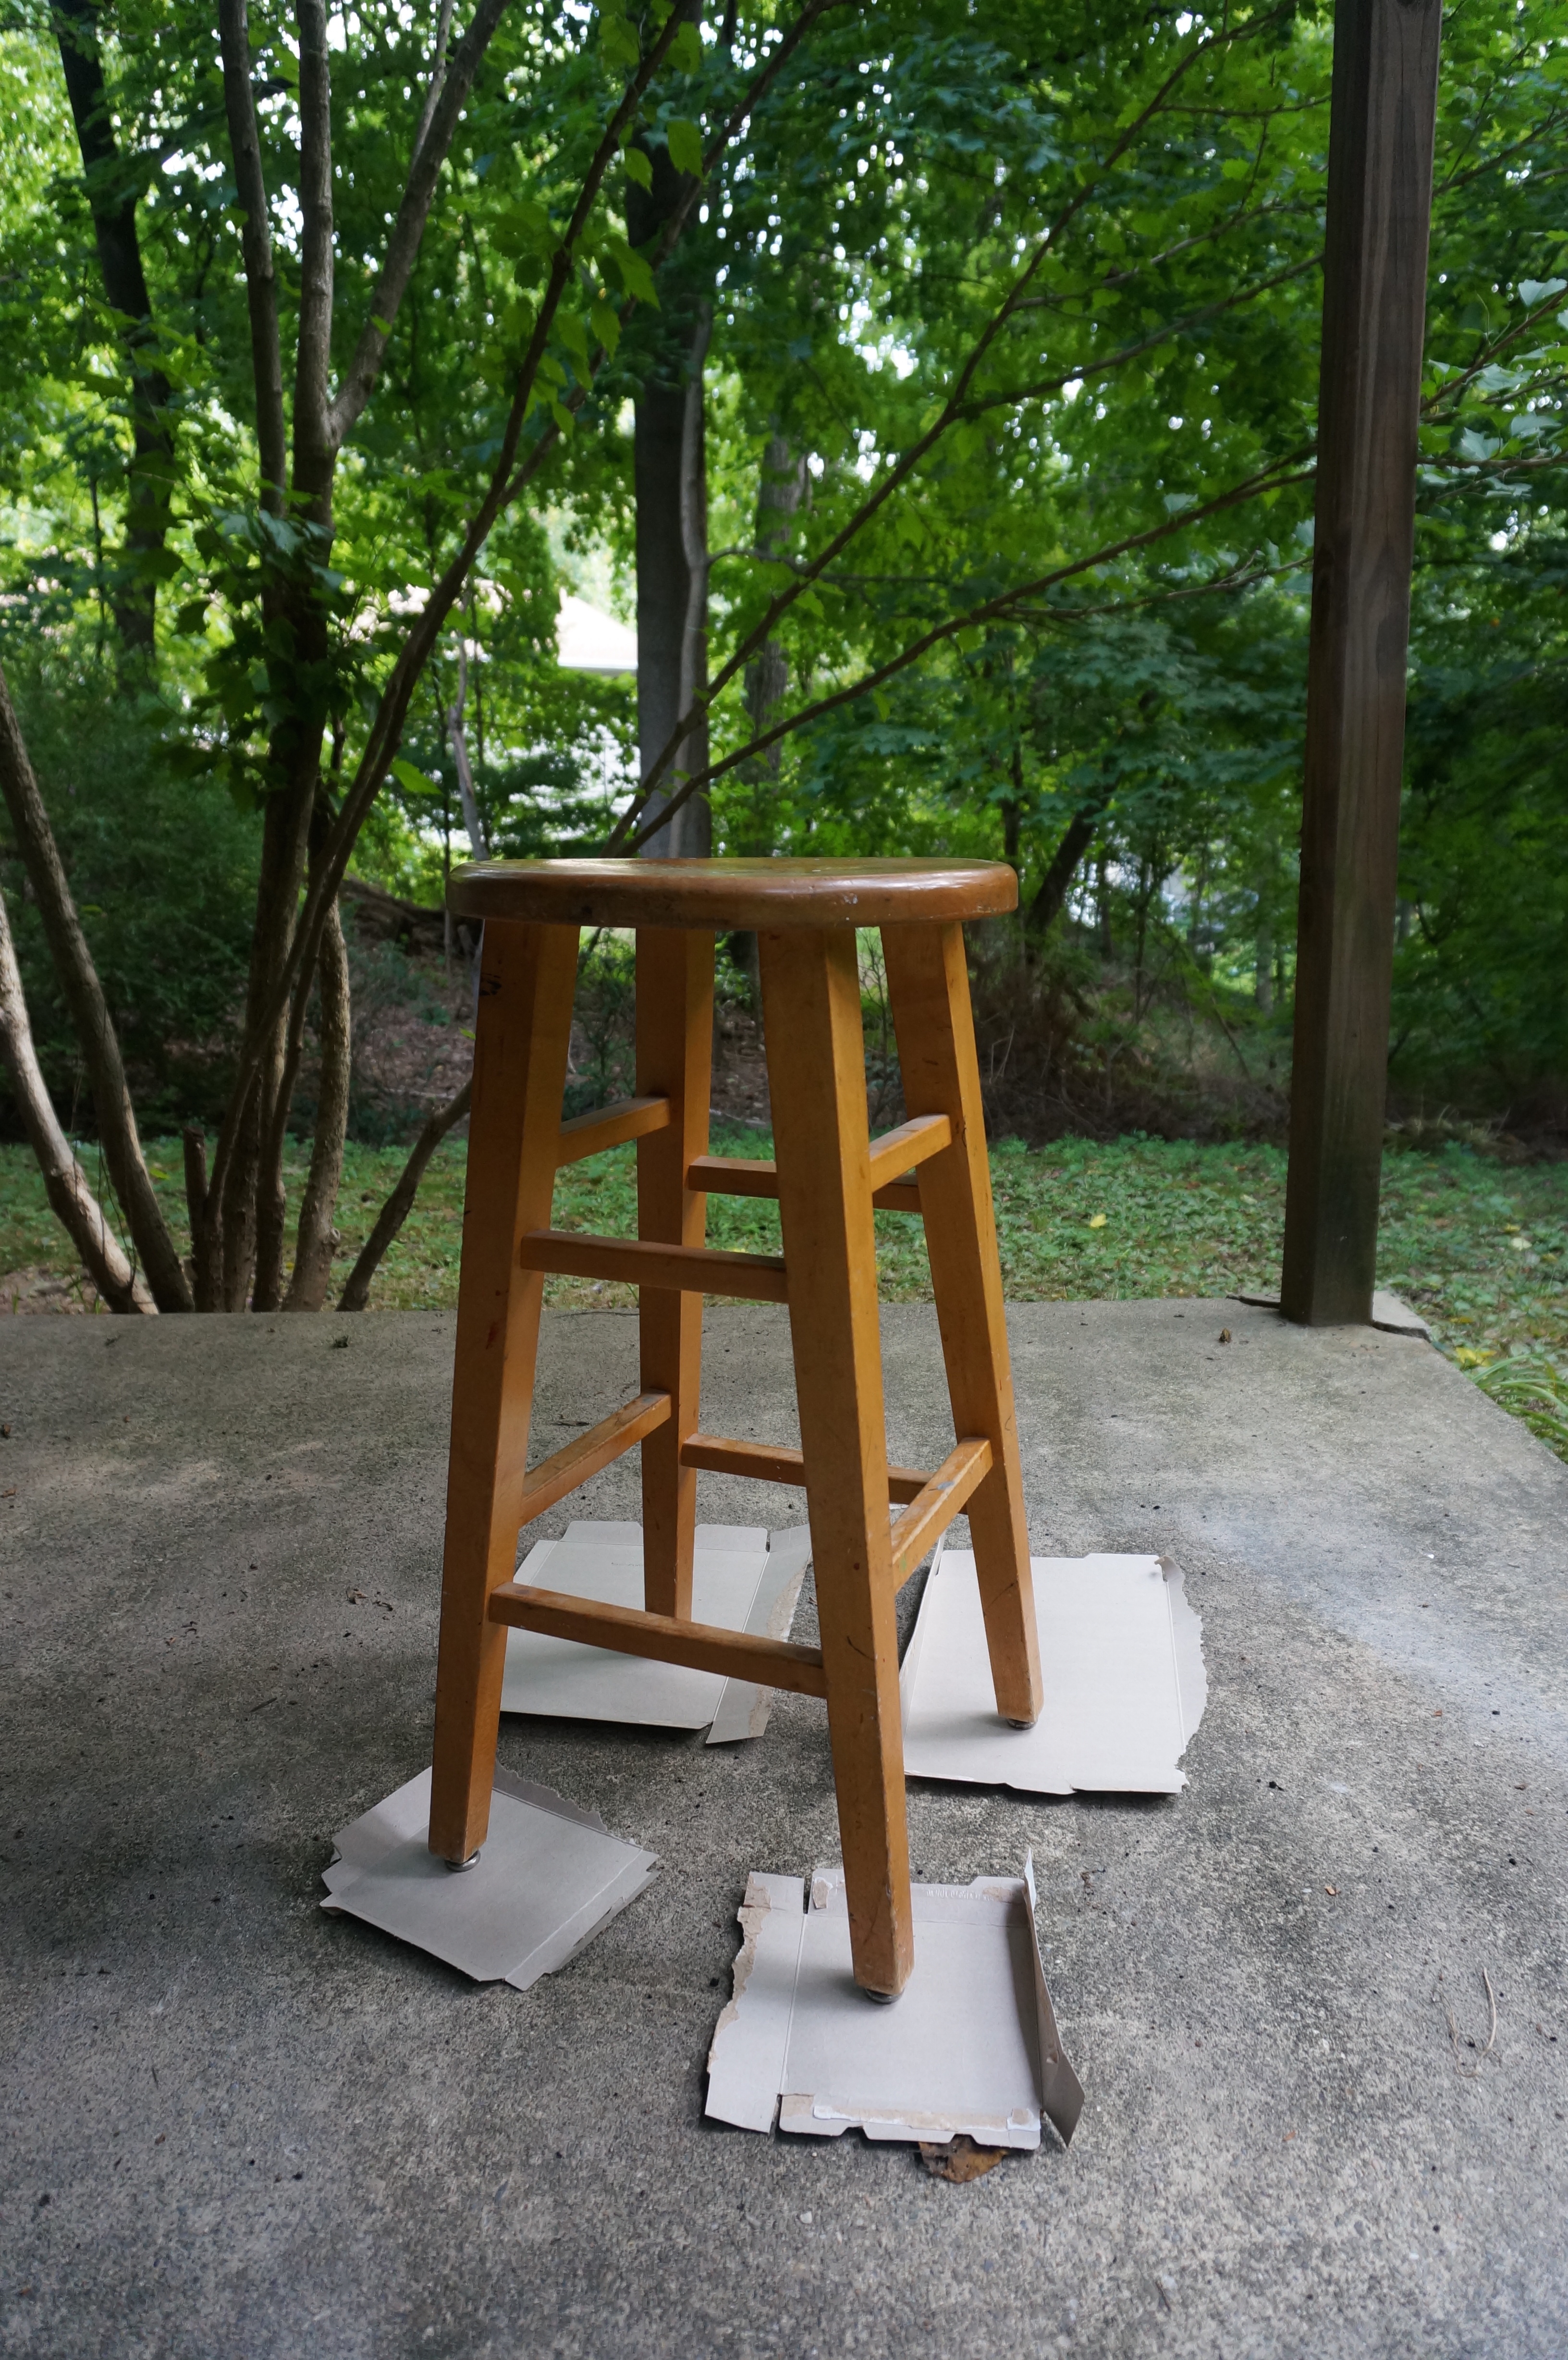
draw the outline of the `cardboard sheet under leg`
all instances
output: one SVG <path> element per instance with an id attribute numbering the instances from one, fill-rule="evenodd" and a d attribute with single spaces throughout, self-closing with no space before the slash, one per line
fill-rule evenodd
<path id="1" fill-rule="evenodd" d="M 914 1885 L 915 1964 L 909 1983 L 894 2005 L 874 2005 L 853 1983 L 847 1908 L 841 1869 L 818 1870 L 808 1898 L 798 1876 L 753 1874 L 739 1917 L 745 1939 L 735 1970 L 734 1995 L 721 2016 L 709 2054 L 708 2115 L 765 2133 L 774 2126 L 811 2136 L 836 2136 L 854 2126 L 876 2140 L 931 2142 L 966 2134 L 980 2147 L 1033 2149 L 1040 2144 L 1042 2119 L 1069 2141 L 1083 2105 L 1083 2092 L 1057 2033 L 1036 1937 L 1032 1867 L 1020 1878 L 978 1878 L 969 1886 Z"/>
<path id="2" fill-rule="evenodd" d="M 488 1836 L 475 1867 L 455 1874 L 428 1850 L 430 1772 L 426 1770 L 336 1835 L 338 1856 L 322 1875 L 329 1891 L 321 1908 L 358 1918 L 430 1953 L 477 1981 L 506 1980 L 520 1990 L 562 1965 L 646 1886 L 657 1871 L 657 1856 L 610 1836 L 602 1820 L 551 1792 L 496 1769 Z"/>
<path id="3" fill-rule="evenodd" d="M 552 1636 L 514 1629 L 509 1632 L 501 1710 L 687 1731 L 708 1729 L 708 1743 L 731 1743 L 762 1734 L 771 1708 L 771 1689 L 679 1666 L 651 1662 Z M 810 1554 L 809 1527 L 769 1533 L 761 1528 L 699 1525 L 693 1568 L 693 1620 L 775 1638 L 788 1638 Z M 639 1524 L 576 1521 L 560 1540 L 537 1543 L 521 1568 L 520 1579 L 563 1593 L 636 1609 L 643 1605 L 642 1535 Z"/>
<path id="4" fill-rule="evenodd" d="M 940 1556 L 926 1586 L 900 1679 L 906 1774 L 1056 1795 L 1082 1791 L 1178 1793 L 1187 1783 L 1179 1763 L 1201 1720 L 1207 1696 L 1199 1619 L 1185 1601 L 1181 1573 L 1169 1559 L 1098 1554 L 1077 1559 L 1031 1557 L 1045 1701 L 1033 1730 L 1017 1732 L 996 1714 L 973 1555 L 949 1551 Z"/>

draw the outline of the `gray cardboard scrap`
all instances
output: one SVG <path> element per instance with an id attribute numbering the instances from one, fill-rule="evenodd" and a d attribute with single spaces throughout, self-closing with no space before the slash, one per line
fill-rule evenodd
<path id="1" fill-rule="evenodd" d="M 455 1874 L 427 1849 L 431 1772 L 424 1771 L 336 1835 L 337 1857 L 322 1874 L 328 1892 L 322 1909 L 353 1915 L 438 1957 L 476 1981 L 506 1980 L 520 1990 L 561 1966 L 647 1885 L 658 1870 L 657 1856 L 612 1838 L 600 1819 L 553 1793 L 496 1768 L 488 1835 L 475 1867 Z"/>
<path id="2" fill-rule="evenodd" d="M 969 1885 L 913 1885 L 915 1964 L 909 1982 L 896 2005 L 874 2006 L 853 1983 L 847 1908 L 842 1869 L 818 1869 L 808 1899 L 800 1877 L 753 1874 L 738 1917 L 745 1939 L 735 1966 L 734 1994 L 719 2019 L 708 2060 L 708 2115 L 736 2126 L 767 2132 L 774 2126 L 814 2136 L 838 2136 L 852 2126 L 880 2141 L 942 2141 L 964 2132 L 980 2146 L 1038 2148 L 1043 2118 L 1068 2142 L 1083 2106 L 1083 2092 L 1058 2036 L 1035 1932 L 1032 1863 L 1022 1878 L 980 1877 Z"/>
<path id="3" fill-rule="evenodd" d="M 537 1633 L 512 1629 L 508 1634 L 502 1710 L 690 1731 L 707 1728 L 709 1744 L 736 1742 L 763 1733 L 774 1692 L 744 1681 L 675 1665 L 657 1663 Z M 809 1526 L 769 1534 L 763 1528 L 698 1525 L 695 1537 L 692 1615 L 699 1622 L 771 1637 L 788 1638 L 810 1554 Z M 637 1609 L 643 1605 L 642 1533 L 637 1524 L 575 1521 L 561 1539 L 536 1544 L 517 1577 L 534 1587 Z"/>
<path id="4" fill-rule="evenodd" d="M 1207 1694 L 1199 1619 L 1185 1601 L 1181 1573 L 1170 1560 L 1150 1556 L 1093 1555 L 1078 1559 L 1031 1557 L 1045 1702 L 1034 1729 L 1016 1731 L 996 1714 L 974 1557 L 944 1551 L 929 1577 L 899 1679 L 907 1775 L 1004 1786 L 1038 1795 L 1089 1791 L 1178 1793 L 1187 1782 L 1178 1765 L 1203 1716 Z"/>

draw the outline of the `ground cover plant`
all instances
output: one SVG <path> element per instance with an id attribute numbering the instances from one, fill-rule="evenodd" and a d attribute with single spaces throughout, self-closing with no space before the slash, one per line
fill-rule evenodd
<path id="1" fill-rule="evenodd" d="M 1005 1289 L 1009 1300 L 1207 1296 L 1276 1291 L 1284 1210 L 1285 1155 L 1274 1146 L 1130 1138 L 1108 1143 L 1067 1137 L 1040 1151 L 1004 1139 L 992 1151 L 992 1168 Z M 1565 1457 L 1568 1446 L 1568 1163 L 1508 1163 L 1469 1143 L 1451 1142 L 1437 1151 L 1393 1149 L 1384 1163 L 1378 1281 L 1423 1314 L 1442 1349 Z M 456 1306 L 465 1146 L 459 1139 L 436 1150 L 422 1192 L 375 1280 L 372 1308 L 400 1309 Z M 84 1305 L 87 1297 L 27 1151 L 0 1147 L 0 1314 L 38 1304 L 40 1279 Z M 561 1228 L 635 1235 L 635 1151 L 627 1146 L 565 1169 L 558 1180 L 553 1220 Z M 401 1163 L 401 1151 L 349 1144 L 340 1208 L 343 1267 L 358 1252 Z M 929 1300 L 929 1274 L 916 1221 L 882 1211 L 877 1217 L 880 1295 L 891 1303 Z M 777 1208 L 762 1200 L 709 1198 L 709 1242 L 733 1250 L 779 1251 Z M 148 1162 L 176 1229 L 183 1220 L 179 1142 L 153 1142 Z M 631 1306 L 632 1289 L 552 1276 L 546 1297 L 555 1304 Z M 757 1131 L 714 1131 L 714 1152 L 754 1156 L 769 1149 Z M 307 1183 L 309 1160 L 300 1154 L 285 1168 L 291 1196 Z"/>

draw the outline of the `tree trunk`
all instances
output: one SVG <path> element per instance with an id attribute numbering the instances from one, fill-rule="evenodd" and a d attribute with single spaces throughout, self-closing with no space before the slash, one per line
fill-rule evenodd
<path id="1" fill-rule="evenodd" d="M 1042 932 L 1051 923 L 1063 906 L 1080 864 L 1093 842 L 1109 799 L 1109 795 L 1074 815 L 1062 836 L 1028 912 L 1028 923 L 1032 931 Z"/>
<path id="2" fill-rule="evenodd" d="M 469 753 L 464 718 L 468 682 L 466 643 L 459 638 L 459 683 L 457 699 L 444 716 L 456 771 L 463 818 L 474 858 L 483 861 L 490 857 L 490 843 L 479 808 Z"/>
<path id="3" fill-rule="evenodd" d="M 0 895 L 0 1053 L 9 1075 L 16 1105 L 44 1181 L 48 1198 L 99 1294 L 114 1312 L 152 1314 L 158 1309 L 141 1276 L 134 1271 L 115 1238 L 63 1132 L 39 1067 L 4 897 Z"/>
<path id="4" fill-rule="evenodd" d="M 696 692 L 706 687 L 708 562 L 703 366 L 711 327 L 711 303 L 688 300 L 684 309 L 672 309 L 634 405 L 638 736 L 641 773 L 646 778 Z M 626 186 L 626 220 L 631 243 L 644 247 L 663 230 L 691 185 L 662 146 L 648 150 L 651 187 Z M 712 850 L 712 814 L 707 796 L 698 794 L 642 846 L 645 858 L 701 857 Z M 685 738 L 662 789 L 650 798 L 647 817 L 657 817 L 691 774 L 708 766 L 709 740 L 705 716 Z M 694 22 L 700 18 L 699 0 L 679 0 L 677 14 Z"/>
<path id="5" fill-rule="evenodd" d="M 201 1265 L 212 1270 L 214 1300 L 226 1311 L 278 1309 L 287 1209 L 280 1169 L 286 1132 L 285 1077 L 289 1070 L 289 1012 L 286 1009 L 275 1022 L 259 1074 L 247 1097 L 220 1203 L 209 1202 Z M 262 855 L 247 989 L 246 1032 L 251 1032 L 277 989 L 291 949 L 304 874 L 310 820 L 317 792 L 321 732 L 317 727 L 314 759 L 297 757 L 296 775 L 268 796 L 264 814 Z M 304 977 L 298 989 L 308 995 L 310 978 Z"/>
<path id="6" fill-rule="evenodd" d="M 110 600 L 125 653 L 146 661 L 153 652 L 156 606 L 155 564 L 165 548 L 173 472 L 173 450 L 166 421 L 170 385 L 157 363 L 150 300 L 139 247 L 135 195 L 115 190 L 121 168 L 97 36 L 96 11 L 92 0 L 55 0 L 55 29 L 93 220 L 102 281 L 108 306 L 122 316 L 121 344 L 130 373 L 133 454 L 128 473 L 125 577 L 115 586 Z"/>
<path id="7" fill-rule="evenodd" d="M 1096 865 L 1095 877 L 1095 900 L 1098 948 L 1101 960 L 1109 965 L 1115 955 L 1108 870 L 1109 862 L 1103 847 Z"/>
<path id="8" fill-rule="evenodd" d="M 640 759 L 646 776 L 694 694 L 706 685 L 707 585 L 705 445 L 702 368 L 710 326 L 706 315 L 700 319 L 684 353 L 683 382 L 647 384 L 636 402 L 634 438 L 638 659 L 637 715 Z M 698 793 L 645 843 L 646 858 L 702 857 L 712 850 L 712 812 L 707 797 Z M 663 791 L 651 799 L 650 817 L 664 808 L 688 775 L 705 767 L 709 758 L 705 716 L 687 734 Z"/>
<path id="9" fill-rule="evenodd" d="M 288 1311 L 319 1311 L 325 1305 L 337 1236 L 333 1217 L 341 1177 L 349 1107 L 352 1067 L 352 1023 L 349 968 L 338 906 L 334 901 L 323 934 L 319 963 L 321 1021 L 321 1080 L 310 1170 L 298 1227 L 295 1266 L 283 1307 Z"/>
<path id="10" fill-rule="evenodd" d="M 766 557 L 778 557 L 787 544 L 789 521 L 799 511 L 807 481 L 806 460 L 793 457 L 789 439 L 775 433 L 767 445 L 759 483 L 755 536 L 757 551 Z M 778 838 L 777 795 L 783 751 L 780 741 L 740 767 L 736 776 L 749 792 L 737 851 L 755 857 L 773 852 Z M 745 705 L 753 737 L 766 732 L 789 687 L 788 661 L 777 639 L 766 640 L 745 673 Z M 727 940 L 731 956 L 747 976 L 753 1011 L 761 1022 L 759 955 L 755 932 L 736 932 Z"/>
<path id="11" fill-rule="evenodd" d="M 86 1068 L 106 1165 L 158 1309 L 186 1312 L 194 1306 L 186 1274 L 147 1174 L 112 1018 L 72 899 L 60 856 L 4 679 L 0 672 L 0 787 L 45 929 L 52 960 Z"/>

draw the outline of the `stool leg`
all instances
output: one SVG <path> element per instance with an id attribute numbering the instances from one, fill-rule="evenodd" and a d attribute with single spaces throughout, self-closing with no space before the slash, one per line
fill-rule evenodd
<path id="1" fill-rule="evenodd" d="M 429 1848 L 455 1864 L 468 1861 L 487 1834 L 506 1633 L 485 1619 L 489 1593 L 514 1577 L 544 1277 L 518 1268 L 517 1241 L 523 1231 L 550 1225 L 580 935 L 576 927 L 491 922 L 484 928 L 454 1371 Z"/>
<path id="2" fill-rule="evenodd" d="M 637 1089 L 639 1096 L 666 1094 L 671 1100 L 671 1123 L 637 1142 L 638 1237 L 643 1240 L 701 1247 L 704 1240 L 706 1196 L 685 1185 L 690 1162 L 707 1152 L 712 1056 L 714 935 L 692 930 L 643 928 L 637 934 Z M 646 1610 L 689 1620 L 691 1614 L 696 1471 L 681 1464 L 681 1449 L 699 1423 L 702 1304 L 702 1295 L 643 1288 L 639 1294 L 640 1388 L 669 1393 L 673 1415 L 642 1443 L 644 1600 Z"/>
<path id="3" fill-rule="evenodd" d="M 998 1713 L 1015 1724 L 1032 1725 L 1042 1705 L 1039 1648 L 1009 1360 L 963 931 L 954 924 L 891 926 L 883 933 L 885 961 L 908 1115 L 948 1114 L 954 1143 L 920 1166 L 920 1192 L 956 1435 L 987 1437 L 994 1451 L 993 1469 L 973 1496 L 968 1508 Z"/>
<path id="4" fill-rule="evenodd" d="M 859 978 L 853 929 L 761 934 L 759 946 L 765 1030 L 799 1410 L 855 1981 L 874 1995 L 897 1996 L 911 1972 L 913 1951 L 895 1609 Z"/>

